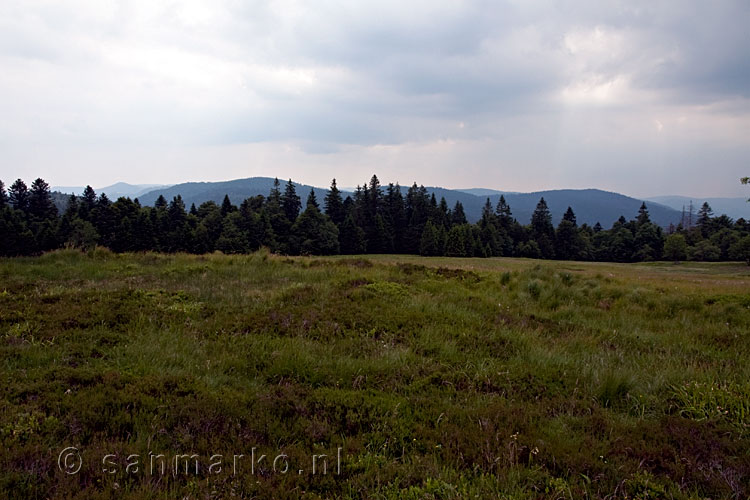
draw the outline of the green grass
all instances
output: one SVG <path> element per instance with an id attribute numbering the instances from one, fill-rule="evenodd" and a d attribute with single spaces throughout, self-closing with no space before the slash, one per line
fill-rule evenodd
<path id="1" fill-rule="evenodd" d="M 289 258 L 260 253 L 245 256 L 116 255 L 100 249 L 89 254 L 59 250 L 36 258 L 0 259 L 0 334 L 2 393 L 0 404 L 0 498 L 531 498 L 749 498 L 750 489 L 750 275 L 747 266 L 736 264 L 615 264 L 499 259 L 463 259 L 392 256 Z M 148 453 L 200 455 L 200 473 L 148 474 Z M 285 453 L 292 470 L 284 475 L 266 460 L 252 472 L 248 458 L 235 476 L 226 467 L 234 454 L 250 455 L 252 448 L 271 457 Z M 59 471 L 58 454 L 69 445 L 79 448 L 84 464 L 75 476 Z M 312 454 L 328 454 L 327 475 L 310 473 Z M 223 472 L 206 470 L 213 454 L 223 454 Z M 140 471 L 125 470 L 132 453 L 140 456 Z M 341 446 L 340 475 L 333 459 Z M 115 466 L 101 461 L 109 453 Z"/>

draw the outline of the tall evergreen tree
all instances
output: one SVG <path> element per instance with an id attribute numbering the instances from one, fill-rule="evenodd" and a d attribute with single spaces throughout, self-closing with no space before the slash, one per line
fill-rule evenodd
<path id="1" fill-rule="evenodd" d="M 8 203 L 8 199 L 4 184 L 0 179 L 0 210 L 5 207 Z"/>
<path id="2" fill-rule="evenodd" d="M 79 214 L 78 214 L 81 219 L 91 221 L 91 213 L 96 206 L 97 196 L 93 188 L 89 185 L 87 185 L 82 194 L 79 206 Z"/>
<path id="3" fill-rule="evenodd" d="M 285 190 L 281 198 L 281 206 L 284 213 L 289 222 L 293 224 L 299 215 L 301 208 L 301 201 L 299 196 L 297 195 L 295 187 L 291 179 L 289 179 L 285 186 Z"/>
<path id="4" fill-rule="evenodd" d="M 708 203 L 704 202 L 698 212 L 698 217 L 697 224 L 703 237 L 703 238 L 707 238 L 711 230 L 712 223 L 713 211 Z"/>
<path id="5" fill-rule="evenodd" d="M 336 179 L 334 178 L 324 200 L 325 212 L 337 226 L 341 225 L 346 215 L 340 190 L 337 188 Z"/>
<path id="6" fill-rule="evenodd" d="M 404 199 L 399 184 L 389 183 L 386 192 L 384 202 L 385 206 L 384 217 L 384 221 L 389 229 L 392 237 L 393 251 L 399 253 L 404 251 L 404 235 L 407 223 L 405 209 Z"/>
<path id="7" fill-rule="evenodd" d="M 550 212 L 546 202 L 542 196 L 532 215 L 531 224 L 531 233 L 532 237 L 537 243 L 541 252 L 542 258 L 554 258 L 554 249 L 553 245 L 555 233 Z"/>
<path id="8" fill-rule="evenodd" d="M 42 178 L 37 178 L 32 184 L 28 196 L 28 207 L 29 215 L 34 219 L 38 221 L 55 219 L 57 215 L 57 209 L 54 204 L 51 197 L 49 185 Z"/>
<path id="9" fill-rule="evenodd" d="M 644 201 L 639 209 L 637 220 L 637 224 L 640 225 L 646 224 L 651 222 L 648 210 Z"/>
<path id="10" fill-rule="evenodd" d="M 577 225 L 576 217 L 571 207 L 568 207 L 556 230 L 555 241 L 555 254 L 558 259 L 569 260 L 578 259 L 582 245 Z"/>
<path id="11" fill-rule="evenodd" d="M 306 207 L 314 206 L 315 208 L 319 210 L 319 206 L 315 193 L 314 188 L 311 188 L 310 192 L 307 198 L 306 205 Z"/>
<path id="12" fill-rule="evenodd" d="M 451 225 L 460 225 L 468 223 L 465 214 L 464 208 L 461 202 L 457 200 L 451 213 Z"/>
<path id="13" fill-rule="evenodd" d="M 29 196 L 28 188 L 22 179 L 18 179 L 10 186 L 8 194 L 9 200 L 14 209 L 28 212 Z"/>
<path id="14" fill-rule="evenodd" d="M 222 218 L 229 214 L 237 210 L 237 206 L 233 205 L 227 193 L 225 195 L 222 202 L 221 208 L 221 212 Z"/>
<path id="15" fill-rule="evenodd" d="M 506 231 L 510 231 L 510 229 L 513 223 L 513 219 L 512 215 L 511 208 L 504 198 L 504 195 L 501 195 L 498 201 L 496 208 L 496 215 L 498 222 L 498 227 Z"/>

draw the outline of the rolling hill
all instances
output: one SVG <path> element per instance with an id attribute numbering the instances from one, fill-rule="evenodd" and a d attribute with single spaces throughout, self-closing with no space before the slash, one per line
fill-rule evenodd
<path id="1" fill-rule="evenodd" d="M 576 213 L 579 224 L 586 223 L 592 225 L 599 221 L 606 229 L 622 215 L 629 219 L 635 217 L 642 201 L 628 196 L 596 189 L 565 189 L 523 193 L 508 192 L 504 195 L 512 210 L 515 217 L 523 224 L 527 224 L 540 198 L 544 197 L 551 212 L 556 225 L 569 205 Z M 246 198 L 258 195 L 267 195 L 273 184 L 273 179 L 265 176 L 219 182 L 190 182 L 154 190 L 139 196 L 139 201 L 145 205 L 152 205 L 161 194 L 168 200 L 180 194 L 188 208 L 193 202 L 197 206 L 208 200 L 220 203 L 227 194 L 233 203 L 238 204 Z M 488 197 L 494 207 L 503 192 L 491 190 L 473 190 L 486 194 L 478 195 L 462 190 L 455 190 L 436 187 L 427 187 L 429 194 L 435 193 L 437 200 L 444 196 L 451 209 L 458 200 L 463 204 L 469 222 L 474 222 L 481 217 L 482 208 Z M 680 212 L 674 209 L 655 202 L 649 202 L 648 206 L 653 222 L 663 226 L 679 222 Z M 316 196 L 321 203 L 328 189 L 295 183 L 296 190 L 304 202 L 311 189 L 315 190 Z M 348 196 L 350 192 L 342 191 L 342 196 Z M 408 187 L 402 185 L 402 189 L 405 194 Z"/>

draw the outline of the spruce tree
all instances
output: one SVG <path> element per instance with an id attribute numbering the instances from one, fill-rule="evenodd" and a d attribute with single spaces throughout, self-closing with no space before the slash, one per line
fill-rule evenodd
<path id="1" fill-rule="evenodd" d="M 32 184 L 31 188 L 28 194 L 28 207 L 29 215 L 35 220 L 39 221 L 53 219 L 57 218 L 57 209 L 54 204 L 51 197 L 49 186 L 43 179 L 37 178 Z"/>
<path id="2" fill-rule="evenodd" d="M 79 206 L 79 214 L 78 214 L 81 219 L 90 221 L 91 213 L 96 206 L 97 196 L 93 188 L 89 185 L 87 185 L 82 194 L 81 198 L 81 202 Z"/>
<path id="3" fill-rule="evenodd" d="M 644 201 L 639 209 L 637 220 L 637 224 L 640 225 L 646 224 L 651 222 L 648 210 Z"/>
<path id="4" fill-rule="evenodd" d="M 496 215 L 498 222 L 498 227 L 507 231 L 509 231 L 513 223 L 513 219 L 511 209 L 509 205 L 506 201 L 503 194 L 501 195 L 498 201 L 496 208 Z"/>
<path id="5" fill-rule="evenodd" d="M 337 186 L 335 177 L 332 181 L 331 186 L 324 200 L 325 212 L 337 226 L 341 225 L 346 215 L 341 194 Z"/>
<path id="6" fill-rule="evenodd" d="M 221 208 L 221 212 L 222 218 L 229 214 L 237 210 L 237 207 L 233 205 L 227 193 L 225 195 L 222 202 Z"/>
<path id="7" fill-rule="evenodd" d="M 314 189 L 315 188 L 311 188 L 311 189 L 306 202 L 306 207 L 314 206 L 315 208 L 319 210 L 319 206 Z"/>
<path id="8" fill-rule="evenodd" d="M 704 202 L 698 212 L 698 217 L 697 224 L 703 237 L 704 238 L 708 238 L 711 231 L 712 223 L 713 211 L 708 203 Z"/>
<path id="9" fill-rule="evenodd" d="M 460 201 L 457 200 L 451 213 L 451 225 L 459 225 L 466 224 L 467 221 L 463 205 Z"/>
<path id="10" fill-rule="evenodd" d="M 8 194 L 9 201 L 13 208 L 24 212 L 28 212 L 29 197 L 28 188 L 22 179 L 18 179 L 10 186 Z"/>
<path id="11" fill-rule="evenodd" d="M 554 258 L 554 249 L 553 245 L 555 232 L 552 223 L 551 215 L 546 202 L 542 196 L 532 215 L 531 224 L 531 230 L 532 238 L 536 241 L 541 252 L 542 258 Z"/>
<path id="12" fill-rule="evenodd" d="M 8 204 L 8 200 L 6 192 L 4 183 L 0 180 L 0 210 L 2 210 Z"/>
<path id="13" fill-rule="evenodd" d="M 575 215 L 571 207 L 568 207 L 556 230 L 555 239 L 555 254 L 558 259 L 569 260 L 578 259 L 581 248 L 581 240 L 579 234 Z"/>
<path id="14" fill-rule="evenodd" d="M 407 224 L 404 201 L 400 186 L 397 184 L 389 183 L 386 192 L 384 201 L 385 207 L 384 221 L 389 229 L 392 240 L 393 251 L 399 253 L 404 252 L 404 234 Z"/>
<path id="15" fill-rule="evenodd" d="M 291 179 L 289 179 L 285 186 L 285 190 L 281 198 L 281 208 L 288 221 L 293 224 L 299 215 L 301 208 L 301 201 L 299 196 L 297 195 L 295 187 Z"/>

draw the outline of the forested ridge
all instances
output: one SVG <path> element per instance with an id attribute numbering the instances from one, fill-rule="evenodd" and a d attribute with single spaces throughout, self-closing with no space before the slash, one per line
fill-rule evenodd
<path id="1" fill-rule="evenodd" d="M 469 224 L 460 201 L 450 208 L 443 197 L 439 200 L 424 187 L 413 184 L 404 195 L 397 183 L 382 187 L 375 174 L 368 183 L 358 187 L 352 196 L 343 197 L 334 180 L 322 201 L 311 190 L 304 204 L 291 179 L 283 185 L 276 179 L 268 195 L 249 197 L 236 206 L 226 195 L 221 205 L 211 201 L 187 208 L 179 195 L 168 201 L 161 195 L 152 206 L 142 206 L 137 199 L 122 197 L 113 201 L 88 186 L 80 196 L 71 195 L 63 213 L 57 213 L 48 184 L 39 177 L 29 187 L 19 178 L 7 190 L 0 180 L 0 254 L 7 256 L 35 254 L 61 247 L 89 249 L 99 244 L 116 252 L 145 251 L 203 253 L 209 252 L 246 253 L 265 247 L 277 253 L 319 255 L 375 253 L 400 253 L 433 256 L 477 257 L 512 256 L 552 259 L 625 262 L 660 260 L 744 260 L 750 264 L 750 223 L 743 219 L 733 220 L 725 215 L 715 216 L 707 203 L 684 223 L 664 229 L 651 221 L 645 202 L 631 221 L 622 216 L 608 230 L 599 225 L 578 224 L 570 206 L 556 228 L 544 198 L 540 198 L 529 225 L 521 225 L 513 216 L 512 209 L 502 196 L 494 206 L 488 198 L 478 223 Z"/>

